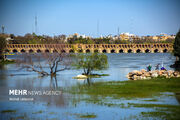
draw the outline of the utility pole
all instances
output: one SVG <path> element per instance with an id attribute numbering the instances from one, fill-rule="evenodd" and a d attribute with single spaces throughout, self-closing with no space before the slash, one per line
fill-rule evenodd
<path id="1" fill-rule="evenodd" d="M 5 26 L 3 24 L 1 28 L 2 30 L 2 34 L 4 34 L 4 32 Z"/>
<path id="2" fill-rule="evenodd" d="M 35 32 L 37 35 L 37 14 L 35 17 Z"/>
<path id="3" fill-rule="evenodd" d="M 117 32 L 118 41 L 120 38 L 119 28 L 119 26 L 117 30 L 118 34 Z"/>
<path id="4" fill-rule="evenodd" d="M 133 26 L 134 22 L 133 24 L 134 20 L 132 16 L 130 19 L 130 34 L 133 34 Z M 131 35 L 130 38 L 130 43 L 133 43 L 133 39 Z"/>
<path id="5" fill-rule="evenodd" d="M 97 37 L 99 37 L 99 19 L 97 22 Z"/>
<path id="6" fill-rule="evenodd" d="M 118 26 L 117 33 L 118 31 L 117 35 L 119 36 L 119 28 Z"/>
<path id="7" fill-rule="evenodd" d="M 132 16 L 130 19 L 130 33 L 133 34 L 133 32 L 134 20 Z"/>

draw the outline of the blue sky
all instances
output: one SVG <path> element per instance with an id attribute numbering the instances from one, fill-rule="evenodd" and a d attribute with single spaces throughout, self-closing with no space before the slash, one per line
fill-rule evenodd
<path id="1" fill-rule="evenodd" d="M 35 15 L 37 15 L 37 34 L 55 35 L 64 34 L 68 35 L 70 34 L 77 33 L 89 35 L 96 37 L 97 35 L 97 21 L 99 21 L 99 35 L 106 35 L 110 34 L 114 35 L 118 33 L 117 30 L 119 26 L 119 32 L 128 32 L 139 35 L 156 35 L 162 33 L 172 34 L 176 34 L 180 27 L 180 0 L 0 0 L 0 26 L 5 25 L 5 33 L 12 33 L 16 35 L 23 35 L 27 33 L 31 33 L 35 31 Z"/>

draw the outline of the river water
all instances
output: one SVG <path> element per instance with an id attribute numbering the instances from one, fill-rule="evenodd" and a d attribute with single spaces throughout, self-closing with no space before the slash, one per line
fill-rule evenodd
<path id="1" fill-rule="evenodd" d="M 5 113 L 1 112 L 0 115 L 0 120 L 12 119 L 12 118 L 35 119 L 43 120 L 47 119 L 54 120 L 58 120 L 81 119 L 77 116 L 80 114 L 95 114 L 97 120 L 122 119 L 131 119 L 131 117 L 143 111 L 147 111 L 147 109 L 143 108 L 136 109 L 128 108 L 125 109 L 117 107 L 111 107 L 89 103 L 82 101 L 74 101 L 73 97 L 79 97 L 69 94 L 63 93 L 63 89 L 79 84 L 87 84 L 87 80 L 78 80 L 72 78 L 84 72 L 81 70 L 73 70 L 75 69 L 59 72 L 56 78 L 44 77 L 39 77 L 37 73 L 32 72 L 28 72 L 17 67 L 16 64 L 10 64 L 1 66 L 0 71 L 0 111 L 15 110 L 13 111 Z M 121 53 L 123 54 L 107 54 L 109 63 L 109 69 L 95 72 L 98 73 L 109 74 L 109 76 L 104 76 L 100 78 L 92 78 L 90 82 L 105 81 L 122 81 L 127 80 L 126 75 L 133 70 L 137 70 L 146 69 L 147 65 L 151 64 L 153 70 L 158 63 L 163 64 L 166 69 L 173 69 L 168 66 L 174 63 L 175 57 L 168 53 L 149 53 L 147 54 L 143 53 L 135 54 L 131 53 L 127 54 Z M 23 101 L 19 100 L 15 100 L 11 101 L 10 98 L 15 98 L 16 96 L 9 95 L 8 91 L 14 89 L 22 89 L 36 91 L 53 90 L 57 90 L 59 93 L 59 95 L 35 95 L 30 97 L 35 100 Z M 172 95 L 171 97 L 162 97 L 160 101 L 157 101 L 163 104 L 179 104 Z M 130 102 L 137 103 L 141 100 L 119 100 L 118 102 L 125 103 Z M 8 58 L 12 59 L 18 56 L 8 56 Z"/>

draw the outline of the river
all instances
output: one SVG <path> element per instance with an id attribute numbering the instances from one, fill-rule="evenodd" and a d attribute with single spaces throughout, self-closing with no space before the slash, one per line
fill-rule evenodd
<path id="1" fill-rule="evenodd" d="M 82 101 L 74 101 L 74 97 L 79 97 L 67 93 L 63 93 L 63 89 L 79 84 L 87 84 L 87 80 L 78 80 L 72 78 L 84 72 L 81 70 L 69 70 L 63 71 L 58 73 L 56 79 L 48 77 L 39 77 L 37 73 L 32 72 L 28 72 L 24 70 L 18 68 L 16 64 L 10 64 L 6 65 L 0 67 L 0 111 L 15 110 L 5 113 L 0 112 L 0 119 L 4 120 L 13 118 L 36 119 L 42 120 L 46 119 L 55 120 L 59 120 L 81 119 L 77 117 L 82 113 L 87 114 L 94 114 L 97 116 L 93 119 L 101 120 L 110 119 L 128 119 L 132 116 L 137 114 L 143 111 L 148 111 L 144 108 L 142 109 L 138 109 L 111 107 L 89 103 Z M 168 53 L 149 53 L 147 54 L 143 53 L 135 54 L 131 53 L 127 54 L 113 54 L 107 54 L 109 63 L 109 69 L 95 72 L 98 73 L 109 74 L 109 76 L 104 76 L 100 78 L 92 78 L 90 82 L 105 81 L 122 81 L 127 80 L 126 75 L 133 70 L 137 70 L 146 69 L 147 65 L 151 64 L 153 69 L 155 69 L 155 65 L 159 63 L 164 65 L 166 69 L 173 69 L 168 66 L 174 63 L 175 57 Z M 60 95 L 37 95 L 31 96 L 35 100 L 29 101 L 10 101 L 9 98 L 11 97 L 15 97 L 17 96 L 8 95 L 9 90 L 13 90 L 14 89 L 22 89 L 35 91 L 50 90 L 55 90 L 60 91 Z M 175 96 L 160 98 L 164 100 L 157 101 L 164 104 L 179 104 L 175 98 Z M 131 102 L 136 103 L 140 102 L 140 100 L 119 100 L 118 102 L 124 103 Z M 8 56 L 8 58 L 12 59 L 18 56 Z"/>

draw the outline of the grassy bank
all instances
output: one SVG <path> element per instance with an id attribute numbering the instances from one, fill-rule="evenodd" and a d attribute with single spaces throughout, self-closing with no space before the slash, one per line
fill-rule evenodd
<path id="1" fill-rule="evenodd" d="M 154 78 L 150 80 L 128 81 L 120 81 L 102 82 L 97 82 L 92 84 L 94 85 L 81 85 L 73 87 L 70 92 L 74 94 L 85 94 L 99 96 L 105 97 L 122 98 L 122 97 L 130 99 L 133 98 L 140 98 L 151 97 L 151 96 L 159 94 L 161 92 L 172 92 L 179 93 L 180 91 L 180 78 Z"/>
<path id="2" fill-rule="evenodd" d="M 176 94 L 169 94 L 171 95 L 169 96 L 174 96 L 176 95 L 177 100 L 178 100 L 180 91 L 180 78 L 154 78 L 150 80 L 128 81 L 121 81 L 101 82 L 97 82 L 90 85 L 80 85 L 72 87 L 73 88 L 69 91 L 73 94 L 83 96 L 83 95 L 87 95 L 89 97 L 83 97 L 78 100 L 79 101 L 83 100 L 84 101 L 91 103 L 105 106 L 110 107 L 118 107 L 122 109 L 146 108 L 150 111 L 142 112 L 133 118 L 134 120 L 135 118 L 142 119 L 180 119 L 180 105 L 159 104 L 157 98 L 161 96 L 164 92 L 171 92 Z M 116 100 L 120 101 L 120 99 L 127 100 L 132 99 L 130 100 L 145 99 L 143 98 L 147 98 L 150 100 L 143 100 L 143 104 L 142 101 L 138 103 L 127 103 L 129 104 L 121 103 L 114 103 L 111 101 Z"/>
<path id="3" fill-rule="evenodd" d="M 13 60 L 2 60 L 4 61 L 0 61 L 0 65 L 11 64 L 15 63 L 15 61 Z"/>

